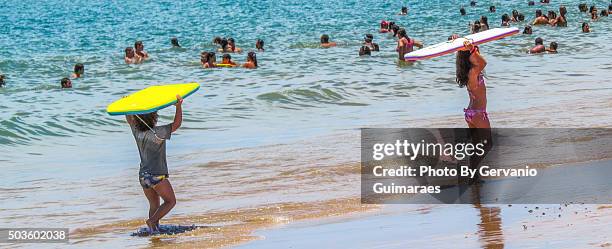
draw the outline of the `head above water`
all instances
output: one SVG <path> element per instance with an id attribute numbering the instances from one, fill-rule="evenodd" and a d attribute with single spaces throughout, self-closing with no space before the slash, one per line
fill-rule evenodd
<path id="1" fill-rule="evenodd" d="M 1 74 L 0 75 L 0 87 L 4 87 L 5 85 L 5 76 Z"/>
<path id="2" fill-rule="evenodd" d="M 247 54 L 247 62 L 254 62 L 252 63 L 256 66 L 254 67 L 258 67 L 257 59 L 256 54 L 256 53 L 252 51 Z"/>
<path id="3" fill-rule="evenodd" d="M 525 18 L 524 14 L 520 13 L 518 15 L 518 21 L 522 21 L 521 22 L 525 20 Z"/>
<path id="4" fill-rule="evenodd" d="M 490 6 L 489 9 L 490 12 L 492 13 L 496 12 L 496 7 L 494 6 Z"/>
<path id="5" fill-rule="evenodd" d="M 134 45 L 134 47 L 137 53 L 138 52 L 144 50 L 144 46 L 142 41 L 136 41 Z"/>
<path id="6" fill-rule="evenodd" d="M 365 34 L 365 39 L 368 39 L 373 40 L 374 38 L 375 37 L 371 34 Z"/>
<path id="7" fill-rule="evenodd" d="M 534 6 L 535 4 L 535 2 L 533 1 L 529 1 L 528 4 L 528 6 Z"/>
<path id="8" fill-rule="evenodd" d="M 320 39 L 320 43 L 323 44 L 329 43 L 329 36 L 326 34 L 322 34 L 324 35 L 321 35 Z"/>
<path id="9" fill-rule="evenodd" d="M 223 40 L 222 38 L 219 44 L 221 47 L 223 51 L 225 51 L 229 48 L 228 47 L 229 44 L 227 39 L 223 38 Z"/>
<path id="10" fill-rule="evenodd" d="M 258 51 L 263 51 L 264 49 L 264 41 L 261 39 L 257 39 L 256 44 L 256 49 L 260 50 Z"/>
<path id="11" fill-rule="evenodd" d="M 216 61 L 216 56 L 215 52 L 208 52 L 207 61 L 210 63 L 215 63 Z"/>
<path id="12" fill-rule="evenodd" d="M 61 84 L 61 88 L 72 88 L 72 84 L 70 79 L 66 77 L 64 78 L 62 78 L 60 82 Z"/>
<path id="13" fill-rule="evenodd" d="M 501 18 L 502 22 L 506 22 L 506 23 L 510 21 L 511 20 L 508 14 L 503 14 Z"/>
<path id="14" fill-rule="evenodd" d="M 474 7 L 475 5 L 476 7 L 476 1 L 471 1 L 470 4 L 470 6 Z"/>
<path id="15" fill-rule="evenodd" d="M 582 25 L 582 32 L 586 33 L 590 32 L 590 27 L 588 23 L 587 22 L 583 22 Z"/>
<path id="16" fill-rule="evenodd" d="M 533 31 L 531 26 L 527 25 L 528 26 L 525 26 L 523 33 L 524 34 L 532 34 Z"/>
<path id="17" fill-rule="evenodd" d="M 125 57 L 131 58 L 134 57 L 134 49 L 131 47 L 126 47 L 125 50 Z"/>
<path id="18" fill-rule="evenodd" d="M 559 15 L 564 17 L 567 13 L 567 8 L 563 5 L 562 4 L 559 8 Z"/>
<path id="19" fill-rule="evenodd" d="M 213 39 L 213 44 L 216 44 L 221 45 L 221 42 L 222 38 L 218 36 Z"/>
<path id="20" fill-rule="evenodd" d="M 465 8 L 461 7 L 463 8 L 460 8 L 460 13 L 462 16 L 466 15 L 466 11 Z"/>
<path id="21" fill-rule="evenodd" d="M 367 56 L 371 55 L 371 51 L 369 47 L 367 46 L 362 46 L 359 51 L 359 56 L 360 56 L 369 55 Z"/>
<path id="22" fill-rule="evenodd" d="M 608 10 L 602 9 L 604 10 L 601 10 L 600 16 L 606 16 L 607 17 L 609 15 Z"/>
<path id="23" fill-rule="evenodd" d="M 229 63 L 231 60 L 231 55 L 229 54 L 224 54 L 222 57 L 223 64 L 224 63 Z"/>
<path id="24" fill-rule="evenodd" d="M 156 112 L 151 112 L 153 113 L 141 114 L 135 115 L 134 120 L 135 120 L 135 124 L 134 124 L 136 129 L 142 132 L 144 132 L 154 128 L 156 126 L 158 119 L 158 113 Z"/>
<path id="25" fill-rule="evenodd" d="M 558 47 L 558 44 L 555 42 L 551 42 L 549 46 L 549 48 L 556 51 Z"/>
<path id="26" fill-rule="evenodd" d="M 544 42 L 542 38 L 539 37 L 535 39 L 535 43 L 536 47 L 538 45 L 543 45 L 543 41 Z"/>
<path id="27" fill-rule="evenodd" d="M 401 8 L 401 13 L 403 14 L 407 14 L 408 12 L 408 8 L 404 6 L 404 7 Z"/>
<path id="28" fill-rule="evenodd" d="M 543 14 L 542 15 L 542 10 L 539 9 L 535 11 L 535 14 L 536 18 L 542 16 Z"/>
<path id="29" fill-rule="evenodd" d="M 76 65 L 75 63 L 74 69 L 74 73 L 78 75 L 80 75 L 84 74 L 84 65 L 81 63 L 77 63 Z"/>
<path id="30" fill-rule="evenodd" d="M 208 56 L 209 52 L 203 51 L 205 52 L 201 52 L 201 56 L 200 57 L 201 63 L 207 63 L 208 61 Z"/>
<path id="31" fill-rule="evenodd" d="M 457 52 L 456 63 L 456 83 L 457 81 L 459 87 L 465 87 L 468 83 L 469 79 L 468 75 L 471 68 L 472 68 L 472 64 L 469 59 L 471 55 L 471 51 L 463 51 L 463 50 Z"/>
<path id="32" fill-rule="evenodd" d="M 408 40 L 408 36 L 406 30 L 403 28 L 402 28 L 398 30 L 397 34 L 399 38 L 407 38 Z"/>
<path id="33" fill-rule="evenodd" d="M 172 39 L 171 37 L 171 43 L 173 47 L 181 47 L 178 41 L 178 38 L 177 37 L 173 37 Z"/>
<path id="34" fill-rule="evenodd" d="M 580 11 L 583 12 L 587 12 L 588 8 L 588 7 L 586 3 L 581 3 L 580 5 L 579 3 L 579 7 L 578 5 Z"/>
<path id="35" fill-rule="evenodd" d="M 488 22 L 488 18 L 485 16 L 481 16 L 480 20 L 481 24 L 483 24 L 487 26 L 487 27 L 489 26 Z"/>

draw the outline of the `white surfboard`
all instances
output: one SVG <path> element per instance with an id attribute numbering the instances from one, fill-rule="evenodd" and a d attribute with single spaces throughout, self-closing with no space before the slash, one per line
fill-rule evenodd
<path id="1" fill-rule="evenodd" d="M 470 35 L 450 41 L 444 42 L 411 52 L 404 56 L 405 60 L 410 61 L 424 60 L 425 59 L 433 58 L 453 53 L 463 48 L 465 41 L 471 41 L 473 45 L 478 45 L 492 41 L 497 40 L 519 33 L 519 29 L 515 27 L 511 28 L 496 28 Z"/>

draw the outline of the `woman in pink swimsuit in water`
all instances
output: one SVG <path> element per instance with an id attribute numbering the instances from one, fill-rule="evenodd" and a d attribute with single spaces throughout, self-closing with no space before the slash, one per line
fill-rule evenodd
<path id="1" fill-rule="evenodd" d="M 487 104 L 485 78 L 482 73 L 483 69 L 486 67 L 487 63 L 481 54 L 477 46 L 475 46 L 469 42 L 465 42 L 463 50 L 457 52 L 456 67 L 456 80 L 460 87 L 466 86 L 467 88 L 470 99 L 469 106 L 464 109 L 466 122 L 470 128 L 490 128 L 490 124 L 486 108 Z"/>

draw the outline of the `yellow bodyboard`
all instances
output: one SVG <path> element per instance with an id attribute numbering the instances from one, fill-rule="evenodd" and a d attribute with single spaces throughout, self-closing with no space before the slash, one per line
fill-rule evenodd
<path id="1" fill-rule="evenodd" d="M 176 95 L 180 95 L 183 99 L 197 91 L 200 86 L 198 83 L 186 83 L 184 84 L 177 84 L 153 86 L 144 89 L 129 95 L 110 104 L 107 108 L 107 113 L 111 115 L 125 115 L 144 114 L 154 112 L 176 103 Z"/>

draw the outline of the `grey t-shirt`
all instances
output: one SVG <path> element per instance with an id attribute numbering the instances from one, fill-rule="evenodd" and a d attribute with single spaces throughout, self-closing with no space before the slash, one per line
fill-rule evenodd
<path id="1" fill-rule="evenodd" d="M 141 131 L 132 126 L 131 129 L 137 144 L 141 160 L 139 173 L 147 172 L 153 175 L 167 175 L 168 173 L 166 158 L 166 146 L 165 139 L 171 139 L 172 123 L 166 125 L 154 127 L 157 137 L 155 135 L 151 130 Z"/>

